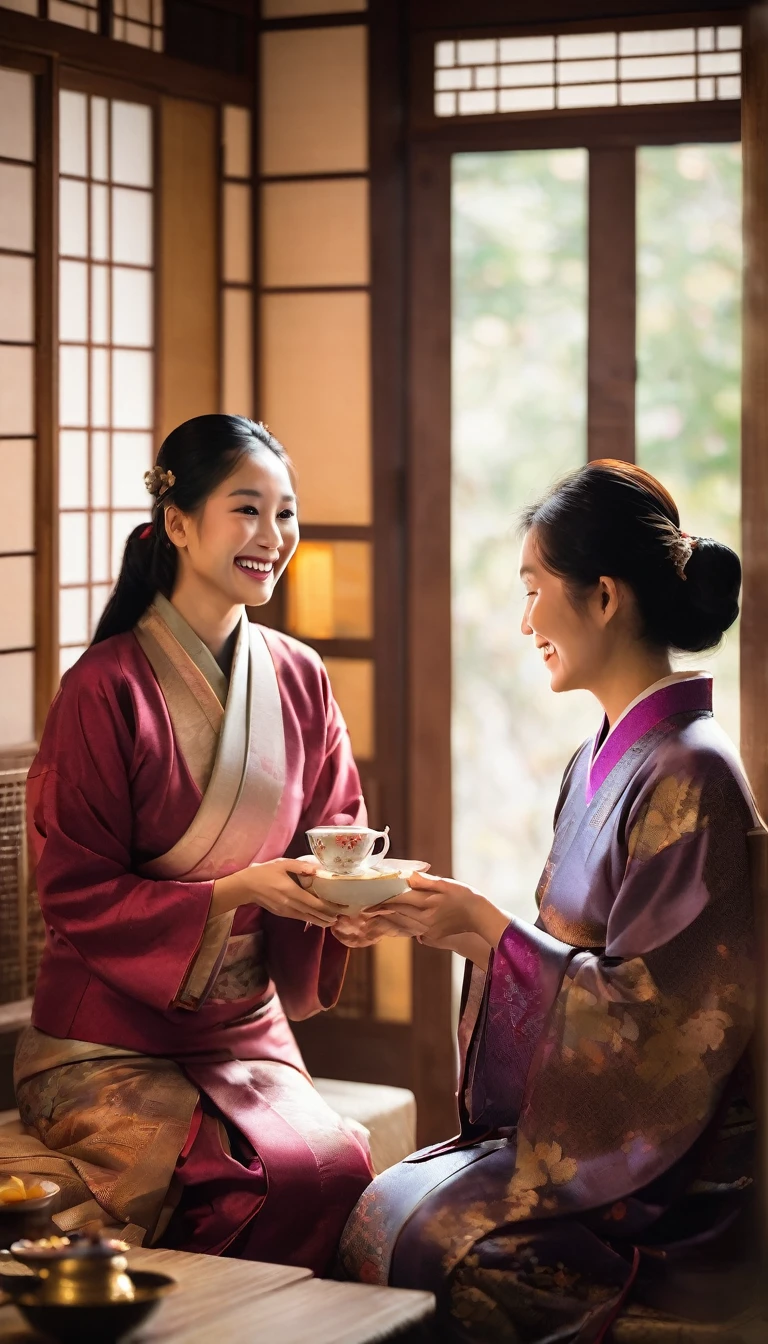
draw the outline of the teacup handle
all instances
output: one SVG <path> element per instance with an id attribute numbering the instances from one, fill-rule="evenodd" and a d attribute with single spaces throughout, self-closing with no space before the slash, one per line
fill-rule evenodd
<path id="1" fill-rule="evenodd" d="M 382 860 L 387 854 L 390 847 L 389 826 L 383 832 L 379 833 L 374 843 L 374 847 L 371 852 L 371 856 Z M 377 854 L 375 847 L 380 838 L 383 842 L 383 847 Z"/>

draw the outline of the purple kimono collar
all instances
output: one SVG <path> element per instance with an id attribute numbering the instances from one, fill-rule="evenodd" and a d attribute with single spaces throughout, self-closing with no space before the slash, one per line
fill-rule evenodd
<path id="1" fill-rule="evenodd" d="M 605 719 L 595 741 L 586 783 L 587 804 L 591 802 L 595 794 L 624 755 L 638 740 L 668 717 L 682 713 L 712 711 L 712 677 L 704 675 L 696 675 L 689 678 L 672 681 L 647 695 L 631 708 L 609 734 L 600 747 L 606 725 Z"/>

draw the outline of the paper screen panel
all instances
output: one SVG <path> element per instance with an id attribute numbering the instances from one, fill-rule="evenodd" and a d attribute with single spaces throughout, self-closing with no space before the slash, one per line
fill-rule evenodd
<path id="1" fill-rule="evenodd" d="M 7 248 L 16 251 L 31 252 L 34 247 L 34 169 L 29 165 L 0 163 L 0 248 Z"/>
<path id="2" fill-rule="evenodd" d="M 17 346 L 0 346 L 0 435 L 31 436 L 35 430 L 34 382 L 34 351 L 31 347 Z"/>
<path id="3" fill-rule="evenodd" d="M 112 102 L 111 114 L 111 175 L 114 182 L 127 186 L 150 188 L 153 184 L 152 139 L 152 112 L 150 106 L 140 103 L 117 101 Z"/>
<path id="4" fill-rule="evenodd" d="M 34 642 L 34 564 L 32 556 L 0 556 L 0 650 L 29 648 Z"/>
<path id="5" fill-rule="evenodd" d="M 286 574 L 287 590 L 287 617 L 289 630 L 300 638 L 313 639 L 370 638 L 372 633 L 372 602 L 371 545 L 365 542 L 331 542 L 303 541 Z"/>
<path id="6" fill-rule="evenodd" d="M 385 938 L 373 946 L 373 1001 L 375 1018 L 380 1021 L 410 1023 L 412 1016 L 412 944 L 409 938 Z"/>
<path id="7" fill-rule="evenodd" d="M 250 284 L 252 278 L 251 239 L 251 222 L 252 196 L 250 186 L 239 182 L 224 182 L 223 187 L 223 283 Z"/>
<path id="8" fill-rule="evenodd" d="M 347 285 L 366 285 L 369 280 L 369 188 L 366 180 L 340 180 L 265 184 L 262 191 L 262 230 L 263 246 L 262 279 L 265 287 L 289 287 Z"/>
<path id="9" fill-rule="evenodd" d="M 22 71 L 0 68 L 0 157 L 32 163 L 34 156 L 34 80 L 32 75 Z"/>
<path id="10" fill-rule="evenodd" d="M 223 172 L 226 178 L 250 179 L 251 175 L 251 115 L 248 108 L 227 105 L 222 110 Z"/>
<path id="11" fill-rule="evenodd" d="M 327 658 L 325 662 L 334 694 L 348 727 L 354 755 L 361 760 L 372 760 L 375 754 L 374 731 L 374 665 L 370 660 L 342 658 Z"/>
<path id="12" fill-rule="evenodd" d="M 367 165 L 367 78 L 366 31 L 362 26 L 267 32 L 262 35 L 262 171 L 266 174 L 297 174 L 319 172 L 366 171 Z"/>
<path id="13" fill-rule="evenodd" d="M 223 338 L 222 361 L 222 411 L 229 414 L 236 414 L 251 417 L 253 413 L 253 301 L 250 289 L 224 289 L 222 296 Z"/>
<path id="14" fill-rule="evenodd" d="M 32 651 L 0 654 L 0 749 L 31 743 L 34 739 L 34 655 Z"/>
<path id="15" fill-rule="evenodd" d="M 34 260 L 30 257 L 13 256 L 0 253 L 0 342 L 34 342 L 35 330 L 34 307 L 35 292 L 34 277 Z"/>
<path id="16" fill-rule="evenodd" d="M 4 510 L 3 523 L 2 551 L 10 553 L 34 550 L 34 440 L 25 440 L 0 440 L 0 477 L 5 498 L 13 501 L 13 507 Z"/>
<path id="17" fill-rule="evenodd" d="M 69 90 L 62 90 L 59 99 L 59 171 L 63 174 L 83 178 L 87 177 L 87 134 L 88 100 L 85 94 Z"/>
<path id="18" fill-rule="evenodd" d="M 262 414 L 286 447 L 298 468 L 301 515 L 305 522 L 332 524 L 369 524 L 371 515 L 370 467 L 369 298 L 365 293 L 265 295 L 262 301 Z"/>

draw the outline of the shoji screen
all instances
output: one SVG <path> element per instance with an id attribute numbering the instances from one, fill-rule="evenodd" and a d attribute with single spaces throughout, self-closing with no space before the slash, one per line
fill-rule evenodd
<path id="1" fill-rule="evenodd" d="M 328 0 L 263 0 L 262 17 L 276 21 L 261 37 L 260 250 L 260 413 L 287 447 L 297 466 L 303 542 L 287 576 L 286 628 L 321 651 L 347 723 L 361 770 L 373 825 L 385 825 L 388 818 L 377 815 L 376 760 L 372 525 L 367 27 L 361 0 L 332 3 Z M 385 940 L 365 962 L 353 959 L 353 972 L 338 1012 L 390 1022 L 410 1021 L 410 944 L 405 940 Z M 325 25 L 279 26 L 279 20 L 323 13 L 329 16 Z"/>
<path id="2" fill-rule="evenodd" d="M 153 110 L 147 105 L 64 90 L 60 99 L 59 293 L 59 612 L 60 669 L 64 672 L 86 647 L 118 571 L 127 533 L 149 514 L 143 475 L 153 461 L 154 399 L 154 205 Z"/>
<path id="3" fill-rule="evenodd" d="M 35 562 L 34 483 L 36 431 L 35 390 L 35 155 L 34 77 L 25 71 L 0 68 L 0 479 L 4 504 L 0 553 L 0 750 L 32 742 L 34 735 L 34 566 Z"/>

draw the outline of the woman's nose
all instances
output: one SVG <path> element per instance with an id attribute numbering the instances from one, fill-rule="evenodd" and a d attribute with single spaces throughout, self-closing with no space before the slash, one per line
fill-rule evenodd
<path id="1" fill-rule="evenodd" d="M 276 520 L 262 515 L 259 519 L 259 525 L 256 536 L 257 541 L 262 545 L 272 550 L 278 550 L 282 540 L 282 536 Z"/>
<path id="2" fill-rule="evenodd" d="M 532 628 L 529 623 L 526 609 L 522 618 L 521 625 L 521 631 L 523 635 L 530 636 L 534 633 Z"/>

